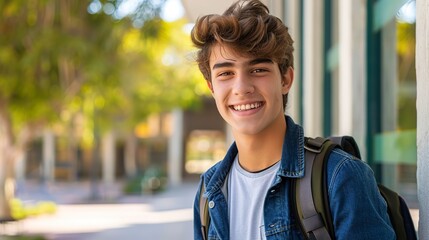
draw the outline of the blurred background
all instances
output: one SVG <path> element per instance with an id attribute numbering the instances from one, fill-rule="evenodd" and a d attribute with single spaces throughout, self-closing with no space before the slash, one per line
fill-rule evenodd
<path id="1" fill-rule="evenodd" d="M 220 116 L 194 61 L 194 51 L 189 34 L 196 17 L 211 13 L 222 13 L 234 0 L 204 1 L 196 0 L 5 0 L 0 2 L 0 223 L 0 239 L 192 239 L 192 205 L 200 174 L 222 158 L 233 139 L 230 131 Z M 286 23 L 295 42 L 295 80 L 286 113 L 303 125 L 307 136 L 352 135 L 357 139 L 364 159 L 374 170 L 378 181 L 398 191 L 410 205 L 417 226 L 419 205 L 417 199 L 416 168 L 417 159 L 416 138 L 416 101 L 415 40 L 416 4 L 414 0 L 318 1 L 280 0 L 263 0 L 274 14 Z"/>

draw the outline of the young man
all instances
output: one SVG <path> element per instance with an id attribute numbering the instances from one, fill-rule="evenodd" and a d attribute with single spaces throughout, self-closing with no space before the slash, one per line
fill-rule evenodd
<path id="1" fill-rule="evenodd" d="M 235 3 L 222 15 L 207 15 L 198 19 L 192 33 L 192 40 L 198 49 L 197 63 L 211 91 L 219 112 L 225 121 L 231 126 L 235 142 L 230 148 L 225 158 L 203 174 L 201 184 L 205 185 L 204 195 L 208 198 L 209 213 L 211 221 L 208 230 L 208 239 L 253 240 L 258 239 L 304 239 L 299 226 L 297 217 L 292 209 L 291 188 L 292 179 L 304 177 L 304 134 L 302 128 L 289 117 L 284 115 L 288 94 L 294 80 L 292 40 L 285 25 L 277 18 L 269 14 L 268 8 L 257 0 L 244 0 Z M 396 239 L 388 216 L 385 202 L 379 192 L 371 169 L 362 161 L 354 160 L 351 156 L 340 150 L 334 150 L 330 155 L 328 162 L 329 199 L 336 239 Z M 194 207 L 194 239 L 203 239 L 201 228 L 199 200 L 201 191 L 197 191 Z"/>

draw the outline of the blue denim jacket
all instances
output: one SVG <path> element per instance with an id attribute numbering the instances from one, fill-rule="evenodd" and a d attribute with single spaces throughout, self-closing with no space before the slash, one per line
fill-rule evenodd
<path id="1" fill-rule="evenodd" d="M 396 238 L 388 216 L 386 203 L 378 191 L 377 184 L 372 171 L 368 165 L 362 161 L 356 159 L 344 152 L 336 149 L 330 155 L 327 166 L 328 174 L 328 192 L 336 239 L 359 240 L 364 239 L 391 240 Z M 304 177 L 304 136 L 302 128 L 293 122 L 290 117 L 286 117 L 287 129 L 283 145 L 281 164 L 276 177 L 265 198 L 264 210 L 265 235 L 267 240 L 294 239 L 305 239 L 301 232 L 292 206 L 293 202 L 290 196 L 291 192 L 291 179 Z M 224 159 L 205 172 L 201 178 L 206 186 L 204 195 L 209 199 L 209 212 L 211 219 L 208 234 L 209 239 L 216 239 L 229 240 L 229 224 L 226 183 L 227 177 L 238 150 L 234 142 L 228 151 Z M 199 199 L 200 193 L 198 189 L 194 204 L 194 240 L 202 239 L 201 226 L 199 211 Z"/>

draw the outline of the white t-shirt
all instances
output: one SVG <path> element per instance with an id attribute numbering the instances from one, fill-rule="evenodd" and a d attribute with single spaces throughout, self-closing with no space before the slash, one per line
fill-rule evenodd
<path id="1" fill-rule="evenodd" d="M 265 240 L 265 232 L 263 214 L 264 203 L 266 194 L 272 183 L 280 166 L 280 160 L 274 165 L 260 172 L 254 173 L 245 170 L 240 166 L 237 155 L 230 172 L 228 182 L 228 198 L 230 227 L 230 240 Z"/>

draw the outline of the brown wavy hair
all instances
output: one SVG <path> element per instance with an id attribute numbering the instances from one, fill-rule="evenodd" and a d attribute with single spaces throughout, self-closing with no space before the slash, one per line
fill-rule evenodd
<path id="1" fill-rule="evenodd" d="M 192 43 L 197 47 L 198 51 L 196 57 L 196 61 L 202 74 L 207 81 L 211 81 L 211 76 L 209 62 L 212 47 L 217 43 L 228 45 L 238 53 L 247 56 L 252 56 L 268 58 L 278 63 L 281 74 L 285 74 L 288 68 L 293 66 L 293 41 L 288 31 L 288 27 L 278 18 L 270 14 L 269 9 L 262 3 L 258 0 L 240 0 L 231 5 L 222 15 L 214 14 L 206 15 L 198 18 L 191 34 Z M 283 102 L 284 108 L 287 102 L 287 94 L 285 94 Z"/>

